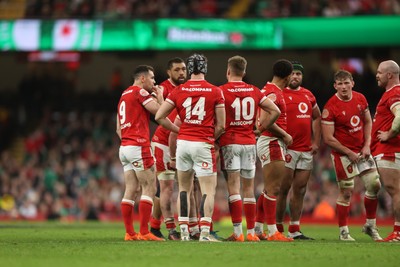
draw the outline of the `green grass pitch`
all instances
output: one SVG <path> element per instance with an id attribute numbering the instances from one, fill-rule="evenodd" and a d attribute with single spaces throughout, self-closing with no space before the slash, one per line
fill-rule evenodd
<path id="1" fill-rule="evenodd" d="M 135 267 L 149 266 L 166 267 L 194 266 L 209 267 L 213 266 L 246 267 L 254 266 L 321 267 L 338 266 L 342 267 L 397 266 L 400 258 L 400 243 L 375 243 L 367 236 L 361 233 L 361 226 L 355 225 L 350 225 L 350 231 L 356 242 L 342 242 L 338 240 L 338 230 L 336 226 L 326 225 L 302 225 L 302 229 L 305 234 L 314 237 L 316 241 L 297 241 L 290 243 L 267 242 L 253 243 L 235 243 L 231 242 L 209 243 L 169 241 L 165 242 L 145 242 L 141 241 L 127 242 L 123 241 L 124 233 L 123 223 L 57 223 L 26 223 L 0 222 L 0 265 L 4 267 L 22 266 L 27 267 L 45 266 L 58 267 L 94 267 L 105 266 L 120 267 L 124 266 Z M 228 223 L 218 223 L 215 228 L 221 236 L 226 237 L 231 234 L 232 228 Z M 381 236 L 386 236 L 393 227 L 380 227 Z"/>

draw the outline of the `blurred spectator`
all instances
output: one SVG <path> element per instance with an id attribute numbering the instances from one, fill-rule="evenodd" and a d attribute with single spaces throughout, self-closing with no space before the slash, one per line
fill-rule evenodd
<path id="1" fill-rule="evenodd" d="M 75 0 L 71 1 L 63 0 L 26 0 L 25 18 L 40 18 L 47 19 L 51 18 L 58 19 L 65 18 L 96 19 L 130 19 L 170 17 L 175 18 L 217 18 L 224 17 L 230 9 L 240 8 L 240 13 L 244 17 L 266 17 L 270 18 L 285 17 L 345 16 L 358 15 L 389 15 L 400 14 L 400 0 L 287 0 L 283 1 L 273 0 L 254 0 L 241 3 L 241 5 L 235 5 L 237 1 L 229 0 L 205 0 L 201 1 L 177 0 L 108 0 Z"/>

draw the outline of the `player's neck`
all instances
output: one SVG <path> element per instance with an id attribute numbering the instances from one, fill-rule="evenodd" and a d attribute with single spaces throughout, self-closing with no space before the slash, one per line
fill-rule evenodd
<path id="1" fill-rule="evenodd" d="M 228 81 L 229 82 L 242 82 L 242 77 L 240 76 L 229 76 Z"/>
<path id="2" fill-rule="evenodd" d="M 131 85 L 134 86 L 135 86 L 145 89 L 143 86 L 143 84 L 139 82 L 135 82 Z"/>
<path id="3" fill-rule="evenodd" d="M 176 85 L 170 77 L 169 79 L 168 79 L 171 84 L 176 87 L 177 86 L 179 85 L 177 83 Z"/>
<path id="4" fill-rule="evenodd" d="M 400 81 L 398 80 L 394 80 L 396 81 L 389 82 L 385 88 L 386 91 L 388 91 L 392 89 L 394 87 L 398 85 L 400 85 Z"/>
<path id="5" fill-rule="evenodd" d="M 205 79 L 205 75 L 202 73 L 198 74 L 192 74 L 190 78 L 192 80 L 203 80 Z"/>
<path id="6" fill-rule="evenodd" d="M 273 77 L 272 81 L 269 83 L 275 84 L 279 89 L 283 90 L 286 87 L 287 83 L 286 85 L 286 80 L 276 77 Z"/>
<path id="7" fill-rule="evenodd" d="M 289 86 L 287 86 L 286 89 L 293 91 L 299 91 L 300 90 L 300 86 L 299 86 L 295 88 L 293 88 Z"/>
<path id="8" fill-rule="evenodd" d="M 341 100 L 346 102 L 351 100 L 352 98 L 352 92 L 347 96 L 348 95 L 342 96 L 338 93 L 336 93 L 336 96 Z"/>

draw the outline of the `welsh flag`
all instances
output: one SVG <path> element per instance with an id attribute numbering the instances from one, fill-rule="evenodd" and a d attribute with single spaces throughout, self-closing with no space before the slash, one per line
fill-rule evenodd
<path id="1" fill-rule="evenodd" d="M 59 51 L 72 50 L 98 50 L 100 44 L 102 33 L 102 21 L 93 21 L 71 20 L 57 20 L 54 25 L 53 30 L 53 50 Z"/>
<path id="2" fill-rule="evenodd" d="M 58 20 L 55 24 L 53 30 L 53 49 L 56 50 L 74 50 L 76 47 L 78 39 L 79 33 L 79 21 L 75 20 Z"/>

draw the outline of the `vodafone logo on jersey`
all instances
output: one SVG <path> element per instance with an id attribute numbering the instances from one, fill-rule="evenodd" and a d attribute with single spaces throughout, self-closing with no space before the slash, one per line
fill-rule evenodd
<path id="1" fill-rule="evenodd" d="M 354 127 L 357 127 L 358 126 L 360 122 L 360 118 L 356 115 L 352 116 L 350 120 L 350 124 Z"/>
<path id="2" fill-rule="evenodd" d="M 301 113 L 305 114 L 308 110 L 308 105 L 306 103 L 302 102 L 300 104 L 299 102 L 298 108 Z"/>
<path id="3" fill-rule="evenodd" d="M 53 46 L 54 50 L 72 50 L 74 49 L 78 39 L 79 31 L 79 21 L 77 20 L 59 20 L 55 23 L 53 31 Z"/>

